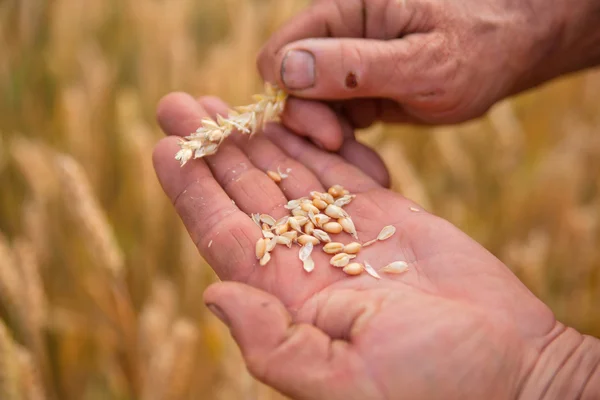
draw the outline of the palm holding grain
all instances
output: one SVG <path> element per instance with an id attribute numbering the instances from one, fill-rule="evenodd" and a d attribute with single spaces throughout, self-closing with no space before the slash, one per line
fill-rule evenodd
<path id="1" fill-rule="evenodd" d="M 252 372 L 263 381 L 296 398 L 316 399 L 389 398 L 391 393 L 405 393 L 407 398 L 434 398 L 444 391 L 445 398 L 471 393 L 476 399 L 486 394 L 500 374 L 519 368 L 523 360 L 504 357 L 512 349 L 528 359 L 528 342 L 547 332 L 555 324 L 551 313 L 495 257 L 450 224 L 426 212 L 403 197 L 384 188 L 341 157 L 320 150 L 277 125 L 270 125 L 263 136 L 249 138 L 232 135 L 214 156 L 192 162 L 183 168 L 172 158 L 177 150 L 177 138 L 167 137 L 157 146 L 154 158 L 158 177 L 202 254 L 222 280 L 238 282 L 218 285 L 206 291 L 206 303 L 216 304 L 224 314 Z M 312 254 L 316 266 L 312 273 L 305 272 L 298 257 L 299 246 L 276 246 L 270 262 L 261 267 L 255 255 L 255 244 L 263 233 L 248 215 L 263 212 L 277 219 L 289 214 L 287 201 L 309 195 L 312 190 L 324 192 L 333 184 L 341 184 L 357 197 L 345 208 L 352 217 L 361 243 L 374 239 L 385 225 L 393 225 L 398 231 L 391 238 L 361 250 L 354 261 L 367 262 L 377 269 L 397 260 L 408 262 L 409 269 L 401 275 L 381 274 L 381 281 L 365 274 L 352 278 L 329 264 L 331 257 L 318 244 Z M 185 95 L 172 95 L 163 101 L 158 113 L 162 127 L 171 135 L 182 136 L 194 130 L 201 118 L 223 112 L 226 106 L 215 99 L 203 99 L 198 103 Z M 485 368 L 471 371 L 467 358 L 474 354 L 491 360 Z M 291 168 L 288 178 L 276 184 L 264 171 Z M 520 374 L 516 374 L 498 396 L 515 392 L 520 383 Z M 349 234 L 332 234 L 332 240 L 344 243 L 355 241 Z M 465 390 L 462 380 L 475 375 L 479 381 Z"/>

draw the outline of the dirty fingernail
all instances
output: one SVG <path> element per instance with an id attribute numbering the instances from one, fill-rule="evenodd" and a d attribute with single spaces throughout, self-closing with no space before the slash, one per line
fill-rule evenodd
<path id="1" fill-rule="evenodd" d="M 313 86 L 315 82 L 315 60 L 313 54 L 307 51 L 301 50 L 290 50 L 285 56 L 282 64 L 281 73 L 283 82 L 288 89 L 295 90 L 301 90 L 309 88 Z"/>

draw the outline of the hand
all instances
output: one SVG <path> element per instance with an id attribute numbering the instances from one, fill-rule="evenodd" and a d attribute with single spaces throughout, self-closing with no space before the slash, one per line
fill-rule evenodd
<path id="1" fill-rule="evenodd" d="M 215 156 L 192 161 L 182 169 L 173 157 L 178 149 L 176 137 L 167 137 L 158 144 L 153 155 L 157 175 L 201 253 L 224 282 L 213 285 L 205 292 L 205 302 L 229 327 L 244 356 L 249 370 L 260 380 L 295 399 L 450 399 L 515 398 L 521 393 L 540 393 L 531 388 L 544 379 L 537 358 L 550 362 L 543 350 L 558 336 L 567 337 L 564 326 L 556 322 L 551 312 L 496 258 L 448 222 L 430 214 L 402 196 L 385 189 L 366 174 L 336 154 L 326 153 L 274 123 L 265 132 L 250 139 L 236 134 L 231 136 Z M 298 247 L 277 246 L 268 265 L 260 267 L 255 257 L 255 244 L 262 233 L 247 214 L 268 213 L 276 218 L 287 215 L 286 200 L 302 197 L 312 190 L 322 190 L 339 183 L 358 196 L 346 209 L 354 219 L 361 242 L 374 238 L 384 225 L 395 225 L 397 234 L 362 251 L 356 261 L 368 260 L 376 269 L 398 259 L 408 262 L 409 270 L 401 275 L 384 275 L 380 281 L 365 274 L 352 278 L 328 264 L 329 258 L 317 247 L 313 253 L 316 267 L 312 273 L 305 273 L 298 258 Z M 202 117 L 224 112 L 226 106 L 216 98 L 204 98 L 198 102 L 183 94 L 169 95 L 160 105 L 159 122 L 169 135 L 182 136 L 193 130 Z M 278 185 L 268 178 L 264 170 L 291 167 L 290 176 Z"/>
<path id="2" fill-rule="evenodd" d="M 289 103 L 282 122 L 291 130 L 319 141 L 326 149 L 335 150 L 342 144 L 342 134 L 334 110 L 343 113 L 356 128 L 364 128 L 377 121 L 425 124 L 458 123 L 483 115 L 494 103 L 508 96 L 533 87 L 561 74 L 592 65 L 600 60 L 600 3 L 594 0 L 576 0 L 577 5 L 569 1 L 451 0 L 320 0 L 288 22 L 270 38 L 263 48 L 258 59 L 258 66 L 263 79 L 277 84 L 294 96 Z"/>

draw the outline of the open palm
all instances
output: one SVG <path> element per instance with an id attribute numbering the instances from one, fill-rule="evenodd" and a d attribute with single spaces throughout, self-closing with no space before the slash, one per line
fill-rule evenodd
<path id="1" fill-rule="evenodd" d="M 418 205 L 385 188 L 360 169 L 339 156 L 322 150 L 273 123 L 264 134 L 249 138 L 234 134 L 215 155 L 181 167 L 173 157 L 178 149 L 176 137 L 166 137 L 155 148 L 154 161 L 157 174 L 199 250 L 224 282 L 208 289 L 204 299 L 229 326 L 244 355 L 249 368 L 256 377 L 284 393 L 298 399 L 489 398 L 517 397 L 540 350 L 559 327 L 549 309 L 527 290 L 505 265 L 451 224 L 421 209 Z M 355 261 L 367 261 L 377 269 L 395 261 L 407 261 L 410 270 L 400 275 L 382 274 L 381 281 L 365 274 L 354 278 L 329 265 L 330 257 L 317 247 L 313 253 L 316 268 L 311 274 L 303 271 L 297 247 L 276 246 L 269 264 L 260 267 L 255 255 L 255 244 L 262 234 L 248 214 L 267 213 L 278 219 L 289 213 L 284 207 L 288 200 L 307 196 L 311 190 L 324 191 L 335 183 L 343 186 L 358 196 L 345 208 L 353 218 L 361 243 L 374 238 L 385 225 L 394 225 L 398 232 L 390 239 L 362 250 Z M 159 121 L 168 135 L 183 136 L 195 130 L 201 118 L 226 111 L 225 105 L 215 98 L 194 99 L 181 93 L 165 97 L 159 109 Z M 365 154 L 357 162 L 372 163 L 372 153 L 349 137 L 341 153 Z M 289 177 L 277 185 L 264 172 L 290 168 Z M 333 240 L 349 243 L 353 239 L 343 233 Z"/>

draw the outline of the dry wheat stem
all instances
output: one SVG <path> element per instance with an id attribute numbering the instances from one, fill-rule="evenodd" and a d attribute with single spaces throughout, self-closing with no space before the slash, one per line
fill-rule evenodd
<path id="1" fill-rule="evenodd" d="M 16 347 L 8 329 L 0 318 L 0 399 L 5 400 L 16 400 L 22 398 L 19 387 L 20 379 L 18 365 L 18 357 Z"/>
<path id="2" fill-rule="evenodd" d="M 285 92 L 266 82 L 264 94 L 253 95 L 254 103 L 250 105 L 236 107 L 234 110 L 230 110 L 227 118 L 217 115 L 216 121 L 208 118 L 201 119 L 202 126 L 179 142 L 181 149 L 175 156 L 176 160 L 180 161 L 182 167 L 190 160 L 204 157 L 216 153 L 222 142 L 235 131 L 252 136 L 259 131 L 269 122 L 277 122 L 284 109 L 287 96 Z M 286 173 L 269 171 L 269 177 L 277 182 L 284 178 Z"/>

